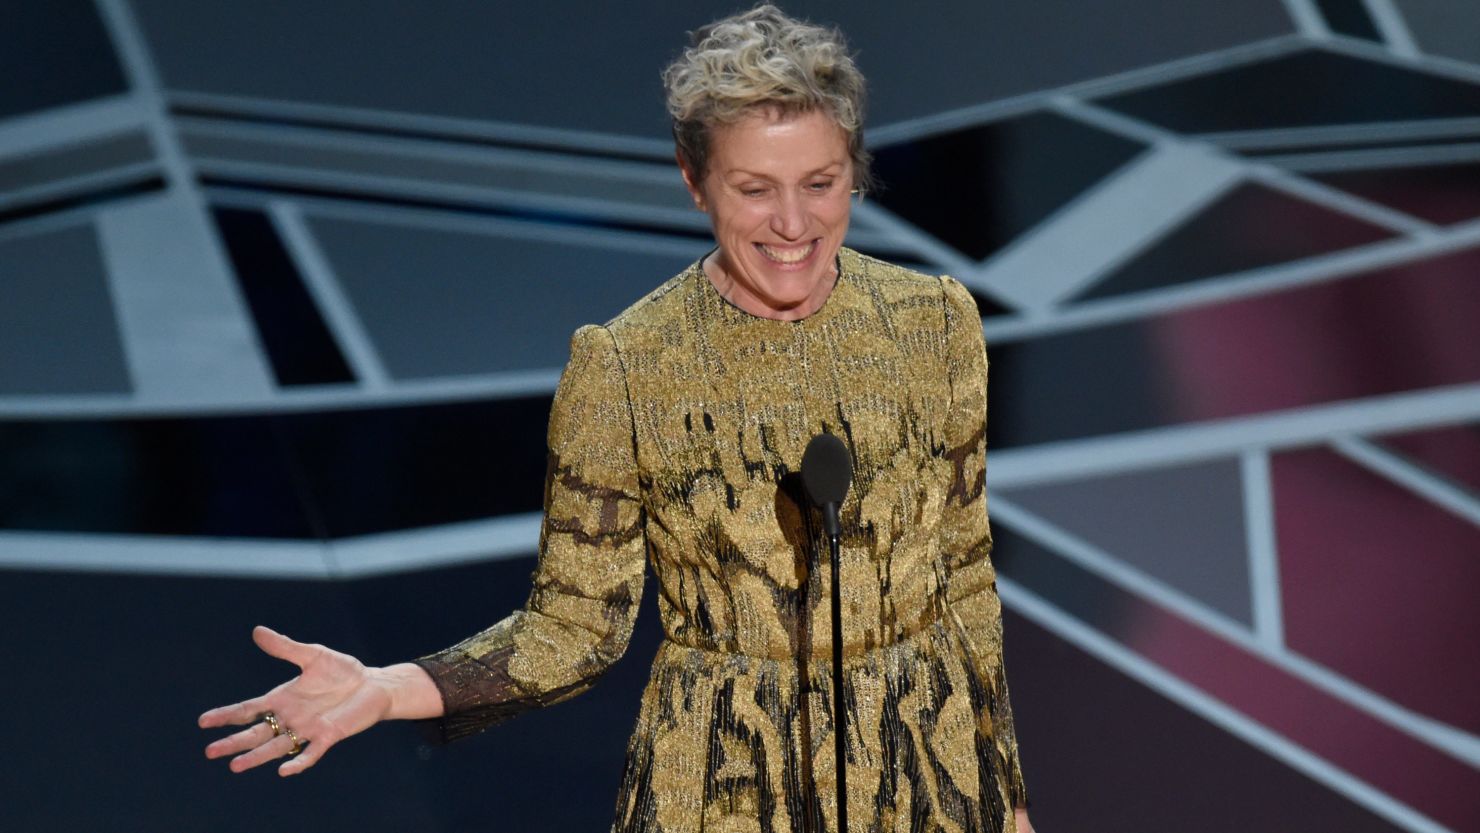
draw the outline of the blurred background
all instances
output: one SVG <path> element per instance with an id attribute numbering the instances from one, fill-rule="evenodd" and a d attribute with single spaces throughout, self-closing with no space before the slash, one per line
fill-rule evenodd
<path id="1" fill-rule="evenodd" d="M 257 622 L 385 664 L 429 652 L 493 622 L 524 601 L 536 540 L 549 400 L 575 326 L 604 321 L 709 248 L 705 217 L 692 210 L 672 163 L 658 74 L 696 26 L 736 9 L 735 3 L 7 0 L 0 11 L 0 642 L 4 659 L 0 826 L 7 830 L 591 831 L 608 827 L 627 735 L 660 633 L 650 598 L 628 655 L 592 693 L 451 746 L 431 746 L 413 725 L 387 726 L 345 744 L 308 775 L 283 782 L 268 768 L 239 776 L 203 759 L 196 714 L 276 685 L 291 668 L 258 654 L 248 635 Z M 873 86 L 868 136 L 885 189 L 856 208 L 850 246 L 961 281 L 977 295 L 992 362 L 989 480 L 1011 681 L 1035 823 L 1040 831 L 1480 831 L 1480 13 L 1472 0 L 1047 0 L 926 3 L 784 2 L 789 12 L 842 26 Z"/>

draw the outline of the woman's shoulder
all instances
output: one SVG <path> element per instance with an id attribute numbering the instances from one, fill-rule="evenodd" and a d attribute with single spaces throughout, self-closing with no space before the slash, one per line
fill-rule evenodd
<path id="1" fill-rule="evenodd" d="M 840 261 L 844 270 L 850 273 L 860 284 L 868 286 L 895 301 L 914 296 L 940 303 L 943 295 L 947 303 L 954 301 L 956 296 L 970 297 L 969 291 L 958 281 L 948 276 L 933 275 L 908 266 L 893 263 L 846 248 L 840 249 Z"/>
<path id="2" fill-rule="evenodd" d="M 695 261 L 674 276 L 666 280 L 634 302 L 606 323 L 604 327 L 614 332 L 627 334 L 671 325 L 674 320 L 684 315 L 684 295 L 692 288 L 695 275 L 699 274 L 699 261 Z"/>
<path id="3" fill-rule="evenodd" d="M 847 247 L 840 247 L 839 252 L 839 262 L 844 271 L 861 279 L 893 283 L 916 284 L 922 286 L 939 286 L 939 279 L 916 269 L 884 260 Z"/>

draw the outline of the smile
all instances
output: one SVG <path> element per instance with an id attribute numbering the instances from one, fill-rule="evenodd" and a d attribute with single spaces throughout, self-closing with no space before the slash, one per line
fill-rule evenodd
<path id="1" fill-rule="evenodd" d="M 812 254 L 818 242 L 814 240 L 802 246 L 783 248 L 778 248 L 764 244 L 756 244 L 756 248 L 768 259 L 780 264 L 795 264 L 804 261 Z"/>

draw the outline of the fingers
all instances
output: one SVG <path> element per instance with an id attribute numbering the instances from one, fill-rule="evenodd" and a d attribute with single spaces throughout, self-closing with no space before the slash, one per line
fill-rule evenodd
<path id="1" fill-rule="evenodd" d="M 198 726 L 204 729 L 230 725 L 243 725 L 259 721 L 262 713 L 268 710 L 263 696 L 238 703 L 209 710 L 198 717 Z"/>
<path id="2" fill-rule="evenodd" d="M 227 737 L 218 739 L 207 746 L 205 752 L 208 760 L 237 754 L 255 748 L 271 741 L 274 735 L 269 725 L 265 723 L 258 723 L 250 727 Z"/>
<path id="3" fill-rule="evenodd" d="M 314 653 L 313 646 L 298 642 L 269 628 L 259 625 L 254 628 L 252 635 L 254 642 L 265 652 L 272 656 L 294 663 L 301 668 L 313 658 Z"/>
<path id="4" fill-rule="evenodd" d="M 278 772 L 280 776 L 286 777 L 298 774 L 313 766 L 334 744 L 333 739 L 327 739 L 310 743 L 304 739 L 307 744 L 299 754 L 278 767 Z"/>
<path id="5" fill-rule="evenodd" d="M 243 742 L 253 747 L 230 761 L 229 768 L 232 772 L 241 773 L 273 760 L 292 754 L 294 740 L 286 733 L 273 737 L 269 728 L 265 733 L 265 737 L 257 733 L 255 727 L 237 734 L 240 736 L 253 735 Z M 279 776 L 287 777 L 301 773 L 316 764 L 335 743 L 333 737 L 327 737 L 319 742 L 299 735 L 298 740 L 300 752 L 278 767 Z M 232 754 L 224 750 L 221 755 Z M 231 741 L 238 736 L 224 740 Z"/>
<path id="6" fill-rule="evenodd" d="M 285 734 L 270 738 L 272 739 L 232 759 L 229 764 L 229 768 L 232 772 L 240 773 L 272 760 L 288 755 L 292 748 L 294 742 Z"/>
<path id="7" fill-rule="evenodd" d="M 258 722 L 248 728 L 213 742 L 206 747 L 206 758 L 213 759 L 234 755 L 228 766 L 232 772 L 240 773 L 281 757 L 291 755 L 294 741 L 286 731 L 280 735 L 275 735 L 270 725 L 264 722 Z M 279 767 L 279 774 L 286 777 L 297 774 L 316 764 L 323 754 L 337 742 L 338 735 L 331 726 L 321 732 L 321 740 L 313 741 L 301 733 L 296 733 L 301 752 Z"/>

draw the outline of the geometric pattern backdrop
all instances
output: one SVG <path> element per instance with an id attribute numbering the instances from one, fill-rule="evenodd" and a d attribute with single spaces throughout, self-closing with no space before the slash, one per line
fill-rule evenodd
<path id="1" fill-rule="evenodd" d="M 347 744 L 305 779 L 234 775 L 203 761 L 195 714 L 273 685 L 284 670 L 252 649 L 247 629 L 259 621 L 383 664 L 431 651 L 493 621 L 524 600 L 537 537 L 545 419 L 572 330 L 607 318 L 708 249 L 707 219 L 690 208 L 672 159 L 657 74 L 691 28 L 730 10 L 730 4 L 487 4 L 431 9 L 384 1 L 289 3 L 52 0 L 9 9 L 0 40 L 0 434 L 0 615 L 11 672 L 0 699 L 21 755 L 0 769 L 10 829 L 604 829 L 658 628 L 650 597 L 628 656 L 594 692 L 452 747 L 427 746 L 410 726 L 385 727 Z M 822 1 L 784 5 L 847 31 L 873 86 L 868 138 L 884 189 L 856 207 L 850 246 L 962 282 L 976 295 L 992 359 L 989 492 L 1024 765 L 1041 831 L 1480 831 L 1480 173 L 1480 17 L 1466 0 L 1126 0 L 943 4 L 928 12 L 898 3 Z"/>

